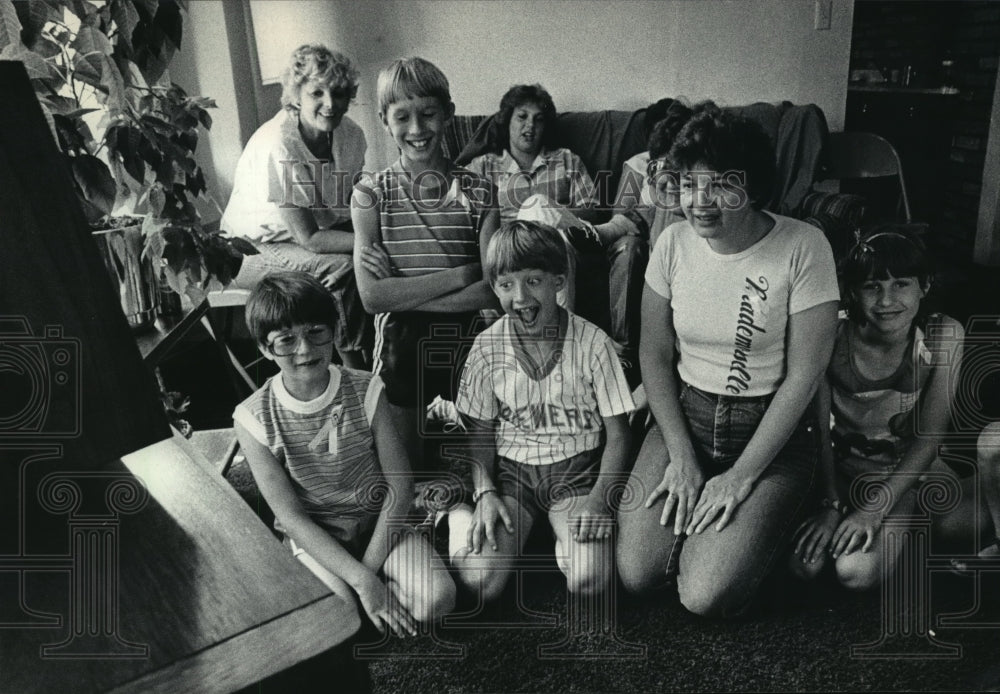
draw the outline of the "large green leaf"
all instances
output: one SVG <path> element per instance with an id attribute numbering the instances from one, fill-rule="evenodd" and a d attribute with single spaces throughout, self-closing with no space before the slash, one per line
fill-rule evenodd
<path id="1" fill-rule="evenodd" d="M 11 0 L 0 0 L 0 49 L 9 46 L 21 45 L 21 34 L 22 26 L 20 20 L 18 19 L 17 12 Z"/>
<path id="2" fill-rule="evenodd" d="M 109 169 L 105 163 L 96 157 L 88 154 L 82 154 L 70 158 L 73 176 L 84 198 L 106 214 L 110 214 L 115 202 L 117 187 Z"/>
<path id="3" fill-rule="evenodd" d="M 78 78 L 91 85 L 97 87 L 103 84 L 104 76 L 105 58 L 111 55 L 113 48 L 108 38 L 96 28 L 89 26 L 81 26 L 75 38 L 70 45 L 70 49 L 75 51 L 73 66 Z M 105 84 L 102 91 L 107 89 Z"/>

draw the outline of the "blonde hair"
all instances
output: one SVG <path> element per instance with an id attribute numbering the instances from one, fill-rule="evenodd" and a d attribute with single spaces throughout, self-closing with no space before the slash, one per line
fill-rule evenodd
<path id="1" fill-rule="evenodd" d="M 301 85 L 312 80 L 319 80 L 330 84 L 336 89 L 343 89 L 352 99 L 356 97 L 358 86 L 358 73 L 349 59 L 340 52 L 332 51 L 322 44 L 303 44 L 294 50 L 282 75 L 282 84 L 281 105 L 288 110 L 297 110 L 299 106 L 299 93 Z"/>
<path id="2" fill-rule="evenodd" d="M 417 57 L 397 59 L 379 73 L 377 81 L 377 99 L 380 116 L 384 116 L 389 106 L 394 103 L 410 98 L 431 97 L 438 99 L 443 108 L 451 103 L 450 87 L 446 76 L 430 61 Z"/>
<path id="3" fill-rule="evenodd" d="M 556 275 L 567 275 L 568 261 L 566 244 L 556 229 L 543 224 L 525 220 L 516 220 L 504 224 L 491 237 L 486 254 L 484 267 L 486 278 L 490 285 L 495 284 L 499 275 L 529 269 L 540 270 Z"/>

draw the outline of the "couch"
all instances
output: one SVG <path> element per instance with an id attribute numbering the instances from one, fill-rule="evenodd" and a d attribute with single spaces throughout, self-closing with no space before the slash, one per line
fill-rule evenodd
<path id="1" fill-rule="evenodd" d="M 784 101 L 776 104 L 759 102 L 748 105 L 726 108 L 759 123 L 775 144 L 778 182 L 776 195 L 767 208 L 772 211 L 807 221 L 822 229 L 830 241 L 836 255 L 839 259 L 849 246 L 853 231 L 860 225 L 864 199 L 856 195 L 813 191 L 814 183 L 824 178 L 825 152 L 829 132 L 823 111 L 813 104 L 797 105 Z M 610 210 L 625 160 L 646 149 L 646 134 L 652 125 L 645 122 L 649 106 L 635 111 L 610 110 L 560 113 L 556 119 L 556 146 L 565 147 L 579 155 L 598 186 L 602 204 Z M 494 115 L 456 115 L 450 122 L 444 137 L 444 152 L 461 165 L 487 150 Z"/>

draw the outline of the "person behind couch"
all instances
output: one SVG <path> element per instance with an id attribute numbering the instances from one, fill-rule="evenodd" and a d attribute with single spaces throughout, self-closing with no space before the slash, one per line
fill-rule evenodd
<path id="1" fill-rule="evenodd" d="M 683 606 L 698 615 L 730 617 L 746 612 L 763 580 L 787 553 L 816 474 L 818 450 L 810 402 L 832 348 L 839 295 L 833 255 L 823 233 L 810 225 L 761 210 L 775 186 L 775 155 L 767 135 L 751 121 L 712 109 L 694 115 L 679 133 L 666 159 L 668 168 L 680 172 L 680 204 L 686 218 L 665 230 L 652 252 L 643 293 L 640 362 L 649 405 L 656 422 L 647 435 L 630 476 L 631 497 L 640 501 L 621 508 L 617 566 L 623 585 L 630 591 L 647 592 L 675 580 Z"/>
<path id="2" fill-rule="evenodd" d="M 281 371 L 234 410 L 234 429 L 260 491 L 275 514 L 275 529 L 284 534 L 287 544 L 298 559 L 339 596 L 356 595 L 365 614 L 382 633 L 387 627 L 400 636 L 416 633 L 416 622 L 427 622 L 452 611 L 456 590 L 443 564 L 425 538 L 404 523 L 413 495 L 408 452 L 401 442 L 388 409 L 382 380 L 370 373 L 336 366 L 330 362 L 338 307 L 320 281 L 303 272 L 275 272 L 263 278 L 251 292 L 246 307 L 246 322 L 264 357 L 275 362 Z"/>
<path id="3" fill-rule="evenodd" d="M 400 151 L 399 159 L 383 172 L 361 178 L 351 199 L 356 241 L 354 252 L 358 284 L 365 307 L 376 316 L 376 344 L 374 369 L 385 381 L 386 395 L 408 447 L 417 456 L 423 451 L 418 432 L 424 409 L 437 395 L 451 401 L 464 356 L 460 341 L 473 337 L 483 326 L 478 310 L 496 307 L 496 298 L 482 278 L 482 260 L 489 239 L 498 226 L 495 190 L 489 181 L 455 165 L 445 157 L 441 147 L 445 126 L 454 113 L 447 77 L 434 65 L 421 57 L 397 60 L 380 72 L 377 82 L 378 115 Z M 451 351 L 455 362 L 434 369 L 433 352 Z"/>
<path id="4" fill-rule="evenodd" d="M 557 563 L 567 578 L 570 592 L 600 594 L 614 577 L 609 486 L 619 481 L 629 452 L 628 414 L 634 406 L 610 339 L 594 325 L 558 306 L 555 293 L 564 285 L 567 260 L 563 243 L 551 229 L 532 222 L 516 221 L 503 225 L 489 243 L 485 271 L 506 315 L 477 337 L 463 371 L 456 405 L 466 423 L 474 484 L 474 511 L 463 505 L 449 512 L 450 554 L 461 583 L 488 601 L 498 597 L 510 576 L 509 557 L 519 554 L 534 523 L 547 518 L 555 534 Z"/>
<path id="5" fill-rule="evenodd" d="M 222 231 L 247 238 L 259 253 L 245 256 L 234 282 L 237 287 L 253 288 L 262 277 L 276 270 L 302 270 L 318 278 L 333 296 L 339 312 L 334 344 L 344 364 L 353 368 L 367 368 L 364 350 L 370 347 L 372 326 L 358 295 L 351 258 L 353 239 L 348 201 L 353 180 L 363 169 L 367 142 L 361 129 L 345 115 L 358 87 L 357 72 L 347 57 L 318 44 L 306 44 L 294 49 L 282 77 L 281 111 L 254 133 L 237 163 L 232 194 L 220 224 Z"/>

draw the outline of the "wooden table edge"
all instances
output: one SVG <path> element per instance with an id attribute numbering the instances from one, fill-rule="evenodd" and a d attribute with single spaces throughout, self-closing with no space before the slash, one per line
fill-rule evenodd
<path id="1" fill-rule="evenodd" d="M 238 690 L 342 643 L 360 629 L 360 617 L 353 603 L 331 593 L 309 604 L 235 635 L 221 642 L 111 689 L 111 694 L 174 694 L 180 691 L 194 691 L 207 694 L 215 693 L 224 694 Z"/>

